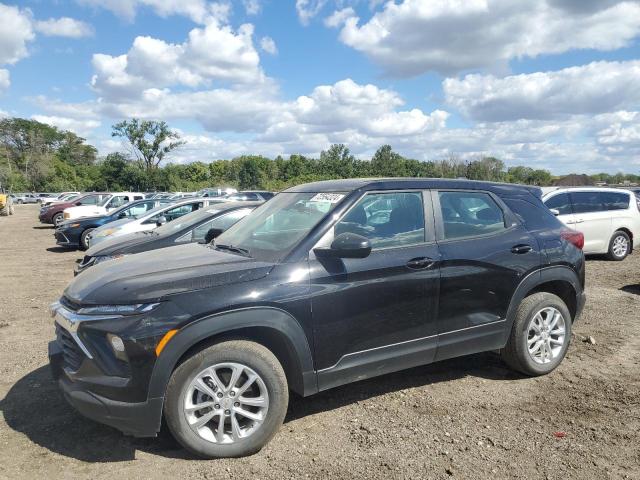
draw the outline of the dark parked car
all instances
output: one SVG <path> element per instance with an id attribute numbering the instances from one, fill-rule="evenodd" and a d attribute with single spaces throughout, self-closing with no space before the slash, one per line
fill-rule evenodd
<path id="1" fill-rule="evenodd" d="M 567 352 L 573 322 L 579 317 L 585 301 L 583 235 L 566 227 L 542 204 L 538 188 L 457 180 L 403 179 L 354 179 L 320 182 L 293 187 L 274 197 L 207 245 L 194 243 L 137 254 L 90 268 L 72 282 L 53 309 L 58 338 L 49 345 L 50 363 L 67 400 L 85 415 L 136 436 L 155 436 L 163 419 L 179 442 L 189 450 L 204 457 L 242 456 L 257 451 L 273 437 L 285 417 L 290 390 L 304 396 L 358 380 L 474 352 L 499 350 L 508 365 L 527 375 L 544 375 L 557 367 Z"/>
<path id="2" fill-rule="evenodd" d="M 93 230 L 108 223 L 118 220 L 129 218 L 134 218 L 138 215 L 142 214 L 160 205 L 171 203 L 169 200 L 150 200 L 147 199 L 130 202 L 106 215 L 89 217 L 83 217 L 62 222 L 58 224 L 55 233 L 56 243 L 61 246 L 66 247 L 88 249 L 87 237 Z"/>
<path id="3" fill-rule="evenodd" d="M 172 222 L 167 223 L 150 231 L 137 232 L 114 238 L 89 249 L 83 259 L 79 260 L 74 271 L 76 275 L 90 267 L 108 260 L 117 259 L 129 255 L 192 242 L 208 243 L 248 214 L 263 202 L 227 202 L 213 207 L 206 207 L 186 215 Z"/>
<path id="4" fill-rule="evenodd" d="M 106 197 L 110 197 L 111 193 L 94 193 L 86 194 L 66 202 L 53 204 L 49 206 L 40 208 L 39 219 L 41 223 L 58 225 L 64 220 L 63 215 L 63 211 L 67 208 L 84 205 L 96 205 L 101 204 Z"/>

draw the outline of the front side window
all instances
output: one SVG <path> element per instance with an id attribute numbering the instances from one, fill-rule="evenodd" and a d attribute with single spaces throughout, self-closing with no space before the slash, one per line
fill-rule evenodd
<path id="1" fill-rule="evenodd" d="M 149 201 L 147 202 L 141 202 L 129 207 L 125 208 L 120 211 L 120 216 L 125 217 L 135 217 L 143 214 L 154 208 L 154 201 Z"/>
<path id="2" fill-rule="evenodd" d="M 100 203 L 101 197 L 100 195 L 92 195 L 85 197 L 78 202 L 82 205 L 97 205 Z"/>
<path id="3" fill-rule="evenodd" d="M 289 192 L 278 195 L 255 210 L 242 221 L 237 223 L 216 239 L 216 245 L 230 245 L 248 251 L 250 256 L 267 261 L 277 261 L 285 258 L 303 238 L 338 205 L 346 194 L 336 193 Z"/>
<path id="4" fill-rule="evenodd" d="M 365 195 L 335 226 L 334 231 L 335 236 L 345 233 L 354 233 L 368 238 L 373 249 L 417 244 L 425 241 L 425 224 L 422 194 L 418 192 L 394 192 L 392 193 L 374 193 Z"/>
<path id="5" fill-rule="evenodd" d="M 560 215 L 568 215 L 572 213 L 572 208 L 568 193 L 561 193 L 556 195 L 555 195 L 544 202 L 548 209 L 554 209 L 558 211 Z"/>
<path id="6" fill-rule="evenodd" d="M 444 228 L 445 239 L 454 239 L 486 235 L 500 232 L 506 229 L 505 224 L 504 213 L 489 194 L 477 192 L 438 192 Z"/>
<path id="7" fill-rule="evenodd" d="M 591 191 L 589 192 L 571 192 L 570 195 L 574 213 L 578 214 L 583 213 L 599 212 L 604 210 L 603 200 L 602 202 L 601 192 Z"/>
<path id="8" fill-rule="evenodd" d="M 606 210 L 625 210 L 629 208 L 630 200 L 630 195 L 625 193 L 611 192 L 601 192 L 601 196 L 604 206 Z"/>

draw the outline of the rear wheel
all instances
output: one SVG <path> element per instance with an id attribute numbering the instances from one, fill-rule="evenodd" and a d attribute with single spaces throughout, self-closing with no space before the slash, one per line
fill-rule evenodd
<path id="1" fill-rule="evenodd" d="M 630 252 L 631 248 L 631 241 L 627 233 L 623 231 L 616 231 L 612 237 L 610 243 L 607 257 L 611 260 L 616 261 L 621 261 L 625 259 Z"/>
<path id="2" fill-rule="evenodd" d="M 216 344 L 197 353 L 185 361 L 174 371 L 168 384 L 164 412 L 168 427 L 177 440 L 188 450 L 197 455 L 205 458 L 234 457 L 249 455 L 259 451 L 275 434 L 283 422 L 288 403 L 288 385 L 282 366 L 272 352 L 262 345 L 250 341 L 236 340 Z"/>
<path id="3" fill-rule="evenodd" d="M 549 373 L 560 364 L 566 353 L 570 342 L 572 321 L 570 313 L 565 303 L 558 296 L 545 292 L 540 292 L 529 296 L 523 300 L 518 309 L 507 344 L 501 352 L 502 359 L 512 368 L 527 375 L 537 376 Z"/>
<path id="4" fill-rule="evenodd" d="M 80 245 L 83 250 L 87 250 L 89 248 L 88 235 L 95 229 L 93 228 L 89 228 L 85 230 L 81 233 L 80 240 Z"/>
<path id="5" fill-rule="evenodd" d="M 18 201 L 17 199 L 17 204 L 23 204 L 23 200 L 19 199 Z"/>
<path id="6" fill-rule="evenodd" d="M 54 226 L 56 226 L 56 228 L 59 224 L 63 222 L 64 218 L 63 213 L 61 212 L 56 214 L 55 214 L 52 219 Z"/>

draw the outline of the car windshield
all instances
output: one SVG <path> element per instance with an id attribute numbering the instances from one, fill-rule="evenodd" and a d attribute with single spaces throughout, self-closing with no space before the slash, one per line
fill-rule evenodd
<path id="1" fill-rule="evenodd" d="M 343 199 L 345 193 L 289 193 L 285 192 L 259 207 L 216 239 L 215 247 L 240 250 L 255 258 L 267 261 L 280 261 Z"/>
<path id="2" fill-rule="evenodd" d="M 204 220 L 213 216 L 221 210 L 217 209 L 205 209 L 203 210 L 199 210 L 182 216 L 175 220 L 158 227 L 153 231 L 160 235 L 169 235 L 174 232 L 183 230 L 195 225 Z"/>

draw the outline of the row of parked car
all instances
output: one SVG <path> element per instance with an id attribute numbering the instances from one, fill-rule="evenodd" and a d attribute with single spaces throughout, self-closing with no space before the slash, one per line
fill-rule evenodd
<path id="1" fill-rule="evenodd" d="M 457 356 L 486 351 L 498 351 L 508 366 L 527 376 L 548 374 L 560 364 L 570 343 L 572 326 L 585 306 L 585 253 L 605 253 L 619 261 L 631 252 L 640 232 L 640 202 L 632 191 L 607 189 L 559 189 L 543 192 L 537 187 L 442 179 L 348 179 L 303 184 L 258 201 L 242 197 L 247 191 L 221 198 L 135 199 L 136 194 L 88 194 L 100 198 L 87 209 L 81 199 L 63 210 L 63 220 L 56 227 L 57 243 L 89 248 L 76 267 L 76 277 L 52 308 L 57 338 L 48 345 L 52 371 L 68 401 L 84 415 L 136 436 L 155 436 L 164 422 L 179 442 L 191 452 L 207 458 L 249 455 L 263 447 L 276 433 L 285 416 L 290 392 L 305 396 L 351 382 Z M 100 216 L 77 217 L 97 205 L 107 208 L 117 196 L 129 201 Z"/>

